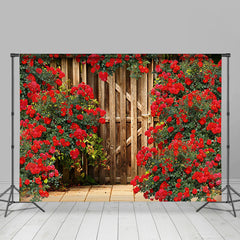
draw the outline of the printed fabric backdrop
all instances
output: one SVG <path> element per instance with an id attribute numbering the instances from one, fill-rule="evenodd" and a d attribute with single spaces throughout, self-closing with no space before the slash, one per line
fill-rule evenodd
<path id="1" fill-rule="evenodd" d="M 25 201 L 139 201 L 145 200 L 166 201 L 217 201 L 221 199 L 221 55 L 214 54 L 208 55 L 170 54 L 21 54 L 20 61 L 20 200 Z"/>

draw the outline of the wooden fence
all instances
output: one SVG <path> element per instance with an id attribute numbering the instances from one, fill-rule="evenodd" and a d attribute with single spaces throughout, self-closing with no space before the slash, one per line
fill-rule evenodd
<path id="1" fill-rule="evenodd" d="M 113 76 L 109 76 L 107 82 L 104 82 L 98 78 L 98 76 L 90 71 L 91 67 L 77 62 L 75 58 L 69 57 L 61 58 L 61 68 L 65 75 L 63 79 L 64 84 L 70 82 L 70 86 L 75 86 L 82 82 L 84 82 L 93 88 L 94 96 L 99 101 L 100 107 L 106 111 L 106 124 L 100 127 L 99 133 L 103 140 L 104 147 L 107 152 L 110 163 L 110 171 L 101 168 L 97 170 L 91 168 L 87 169 L 87 164 L 85 164 L 85 171 L 101 183 L 120 183 L 124 184 L 131 181 L 137 175 L 145 173 L 143 167 L 137 167 L 136 160 L 136 155 L 142 146 L 147 146 L 147 138 L 144 134 L 148 127 L 153 124 L 153 119 L 150 114 L 150 98 L 149 93 L 153 86 L 153 77 L 152 73 L 153 63 L 149 65 L 150 70 L 148 74 L 144 74 L 142 78 L 138 80 L 130 77 L 130 73 L 125 67 L 119 68 Z"/>

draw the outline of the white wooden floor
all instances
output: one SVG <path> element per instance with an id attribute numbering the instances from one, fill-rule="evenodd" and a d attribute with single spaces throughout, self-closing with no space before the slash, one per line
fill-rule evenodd
<path id="1" fill-rule="evenodd" d="M 38 203 L 47 211 L 43 213 L 38 209 L 29 204 L 16 204 L 10 207 L 11 210 L 8 217 L 4 218 L 5 203 L 0 202 L 0 239 L 6 240 L 10 239 L 19 240 L 26 240 L 30 239 L 41 240 L 55 239 L 60 240 L 69 240 L 73 239 L 90 240 L 94 239 L 113 240 L 130 240 L 141 239 L 146 240 L 155 239 L 174 240 L 181 239 L 186 240 L 201 239 L 222 240 L 220 239 L 233 240 L 240 240 L 240 202 L 236 203 L 237 213 L 237 218 L 233 217 L 230 212 L 222 210 L 231 209 L 230 205 L 222 204 L 212 204 L 208 206 L 212 208 L 217 207 L 221 210 L 213 210 L 206 207 L 197 214 L 195 210 L 203 203 L 194 202 L 194 203 L 185 202 L 178 203 L 170 202 L 166 203 L 154 202 L 47 202 Z M 23 211 L 22 208 L 29 208 Z"/>

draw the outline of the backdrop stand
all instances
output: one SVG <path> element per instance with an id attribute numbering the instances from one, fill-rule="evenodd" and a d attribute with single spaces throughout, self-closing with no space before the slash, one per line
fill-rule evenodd
<path id="1" fill-rule="evenodd" d="M 221 193 L 223 193 L 226 189 L 227 193 L 227 199 L 226 201 L 222 201 L 214 202 L 215 203 L 227 203 L 231 204 L 233 212 L 234 217 L 236 217 L 236 213 L 234 205 L 234 202 L 236 202 L 240 201 L 240 199 L 234 200 L 233 200 L 231 191 L 232 192 L 234 193 L 239 197 L 240 197 L 240 193 L 237 192 L 230 184 L 230 141 L 230 108 L 229 89 L 229 59 L 231 55 L 230 53 L 225 53 L 227 54 L 222 54 L 222 57 L 227 57 L 227 182 L 226 186 L 222 189 Z M 201 207 L 196 210 L 197 212 L 201 210 L 203 208 L 211 202 L 205 202 Z"/>
<path id="2" fill-rule="evenodd" d="M 5 190 L 0 196 L 0 198 L 8 192 L 10 192 L 8 199 L 9 200 L 6 200 L 0 199 L 0 201 L 7 202 L 7 204 L 4 217 L 5 216 L 6 217 L 8 212 L 9 206 L 15 203 L 28 203 L 33 204 L 37 207 L 42 211 L 45 212 L 37 203 L 33 202 L 25 202 L 15 201 L 14 198 L 14 191 L 17 191 L 19 194 L 19 189 L 15 186 L 14 181 L 14 57 L 20 57 L 20 54 L 16 54 L 12 53 L 10 54 L 11 60 L 11 78 L 12 82 L 11 99 L 12 103 L 11 104 L 11 183 L 10 187 Z"/>

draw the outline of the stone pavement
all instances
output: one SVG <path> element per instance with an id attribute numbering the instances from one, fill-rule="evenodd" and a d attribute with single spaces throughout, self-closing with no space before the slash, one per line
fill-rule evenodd
<path id="1" fill-rule="evenodd" d="M 68 190 L 69 191 L 64 192 L 52 191 L 54 192 L 49 192 L 49 197 L 44 199 L 43 198 L 43 202 L 65 202 L 70 201 L 68 202 L 77 201 L 81 202 L 98 201 L 134 201 L 151 201 L 144 198 L 142 193 L 137 193 L 139 194 L 134 195 L 133 190 L 133 186 L 131 185 L 94 185 L 92 186 L 85 186 L 73 187 Z M 26 199 L 22 199 L 22 201 L 27 201 L 30 199 L 28 198 L 24 198 Z"/>

